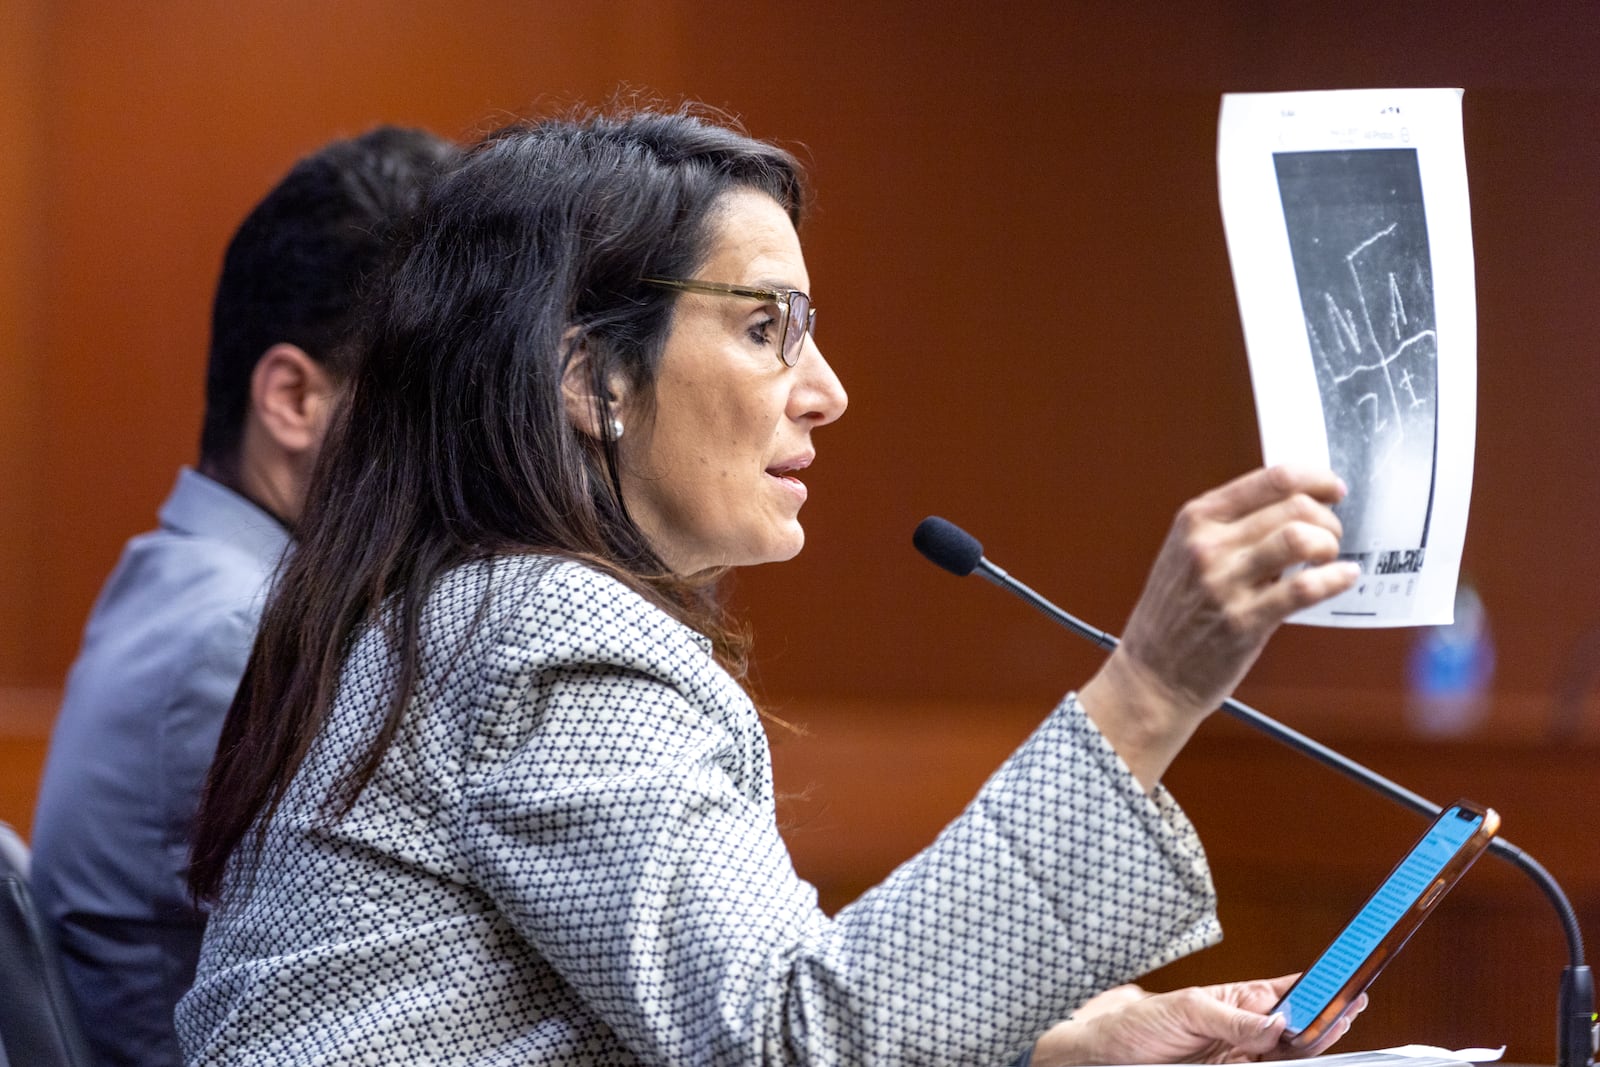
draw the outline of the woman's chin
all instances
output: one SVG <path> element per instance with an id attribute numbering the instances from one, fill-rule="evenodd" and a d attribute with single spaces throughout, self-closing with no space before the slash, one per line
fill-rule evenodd
<path id="1" fill-rule="evenodd" d="M 793 522 L 784 530 L 767 544 L 750 552 L 745 563 L 735 565 L 744 566 L 786 562 L 796 557 L 804 547 L 805 535 L 798 522 Z"/>

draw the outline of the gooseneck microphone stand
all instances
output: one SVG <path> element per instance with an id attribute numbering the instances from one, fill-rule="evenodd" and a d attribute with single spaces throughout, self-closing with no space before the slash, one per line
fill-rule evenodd
<path id="1" fill-rule="evenodd" d="M 1600 1026 L 1596 1017 L 1593 975 L 1584 961 L 1582 937 L 1574 909 L 1554 878 L 1532 857 L 1503 838 L 1496 837 L 1488 848 L 1530 877 L 1556 909 L 1567 942 L 1569 963 L 1563 970 L 1558 993 L 1557 1067 L 1595 1067 L 1594 1057 L 1600 1042 Z M 1074 633 L 1107 650 L 1117 648 L 1119 639 L 1074 617 L 985 558 L 980 541 L 943 518 L 929 517 L 918 525 L 912 539 L 917 549 L 934 564 L 961 577 L 975 572 L 1017 596 Z M 1290 748 L 1405 807 L 1432 819 L 1440 814 L 1441 806 L 1231 697 L 1221 704 L 1222 711 Z"/>

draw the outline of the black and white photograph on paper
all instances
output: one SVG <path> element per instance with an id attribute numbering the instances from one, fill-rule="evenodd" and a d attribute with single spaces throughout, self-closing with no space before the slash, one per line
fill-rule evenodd
<path id="1" fill-rule="evenodd" d="M 1290 621 L 1344 627 L 1435 625 L 1451 621 L 1470 492 L 1476 412 L 1476 334 L 1473 265 L 1459 90 L 1366 90 L 1224 95 L 1218 128 L 1219 193 L 1266 463 L 1289 462 L 1328 466 L 1341 476 L 1350 492 L 1335 508 L 1344 529 L 1339 553 L 1362 567 L 1356 588 Z"/>
<path id="2" fill-rule="evenodd" d="M 1368 149 L 1364 150 L 1274 153 L 1274 164 L 1309 347 L 1320 397 L 1331 466 L 1352 487 L 1349 496 L 1335 508 L 1344 526 L 1344 554 L 1388 573 L 1412 573 L 1421 568 L 1433 495 L 1437 441 L 1437 347 L 1427 225 L 1415 149 Z"/>

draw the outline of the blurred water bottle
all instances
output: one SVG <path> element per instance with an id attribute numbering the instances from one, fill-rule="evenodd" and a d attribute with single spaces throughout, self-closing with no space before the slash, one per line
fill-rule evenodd
<path id="1" fill-rule="evenodd" d="M 1495 651 L 1483 603 L 1472 586 L 1464 581 L 1458 587 L 1454 604 L 1454 622 L 1448 625 L 1421 629 L 1408 661 L 1410 690 L 1407 706 L 1407 723 L 1413 732 L 1430 737 L 1459 737 L 1471 733 L 1485 718 L 1489 709 L 1491 684 L 1495 666 Z"/>

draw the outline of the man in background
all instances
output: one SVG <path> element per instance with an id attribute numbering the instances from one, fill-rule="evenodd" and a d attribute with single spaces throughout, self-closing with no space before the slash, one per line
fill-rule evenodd
<path id="1" fill-rule="evenodd" d="M 353 356 L 348 346 L 365 280 L 383 265 L 392 228 L 415 209 L 429 183 L 456 163 L 454 146 L 422 131 L 385 127 L 330 145 L 300 161 L 247 217 L 228 246 L 214 301 L 199 469 L 183 469 L 159 513 L 159 528 L 130 540 L 92 610 L 52 736 L 32 834 L 34 893 L 61 947 L 63 968 L 98 1064 L 179 1064 L 172 1010 L 193 980 L 205 919 L 189 900 L 185 882 L 189 827 L 222 724 L 249 655 L 267 588 L 300 516 L 309 476 Z"/>

